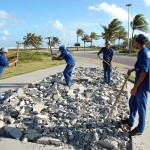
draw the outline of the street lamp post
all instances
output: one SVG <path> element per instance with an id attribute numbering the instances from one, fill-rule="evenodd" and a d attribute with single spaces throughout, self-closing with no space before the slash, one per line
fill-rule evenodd
<path id="1" fill-rule="evenodd" d="M 128 49 L 130 53 L 130 50 L 129 41 L 130 43 L 129 38 L 129 22 L 130 24 L 129 15 L 129 7 L 133 5 L 131 4 L 126 4 L 126 5 L 128 8 Z"/>

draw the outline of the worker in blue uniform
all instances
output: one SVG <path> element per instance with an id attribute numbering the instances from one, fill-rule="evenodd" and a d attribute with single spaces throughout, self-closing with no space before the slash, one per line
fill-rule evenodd
<path id="1" fill-rule="evenodd" d="M 66 83 L 66 86 L 70 86 L 71 84 L 71 77 L 73 70 L 75 66 L 75 62 L 72 56 L 69 52 L 67 48 L 66 47 L 62 45 L 62 46 L 59 47 L 59 50 L 61 53 L 59 57 L 52 57 L 53 60 L 63 60 L 64 59 L 65 60 L 67 64 L 65 69 L 63 73 Z"/>
<path id="2" fill-rule="evenodd" d="M 143 34 L 139 34 L 136 39 L 135 47 L 139 50 L 137 58 L 137 61 L 133 69 L 128 70 L 128 75 L 132 74 L 130 73 L 134 71 L 135 71 L 136 75 L 135 76 L 135 82 L 134 86 L 131 91 L 131 96 L 129 100 L 130 115 L 128 119 L 122 120 L 122 122 L 130 126 L 131 128 L 134 124 L 134 123 L 137 111 L 138 112 L 139 118 L 138 125 L 128 134 L 131 136 L 140 135 L 144 132 L 146 116 L 146 107 L 148 99 L 148 91 L 150 91 L 150 53 L 149 49 L 146 48 L 145 44 L 147 39 Z"/>
<path id="3" fill-rule="evenodd" d="M 104 83 L 110 84 L 112 71 L 111 65 L 112 65 L 113 58 L 114 54 L 114 50 L 110 47 L 110 42 L 108 41 L 107 40 L 105 44 L 106 46 L 101 49 L 98 53 L 98 55 L 101 59 L 102 58 L 100 54 L 103 54 L 103 62 L 104 76 Z"/>
<path id="4" fill-rule="evenodd" d="M 2 47 L 1 49 L 0 47 L 0 78 L 4 69 L 4 67 L 10 66 L 8 67 L 15 65 L 13 64 L 17 63 L 18 59 L 16 58 L 14 58 L 14 61 L 10 63 L 7 61 L 6 57 L 8 53 L 8 49 L 6 47 Z M 0 100 L 1 100 L 5 97 L 1 94 L 1 90 L 0 92 Z"/>

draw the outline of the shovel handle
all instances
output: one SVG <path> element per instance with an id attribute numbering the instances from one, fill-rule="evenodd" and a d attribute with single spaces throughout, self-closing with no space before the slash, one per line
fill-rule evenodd
<path id="1" fill-rule="evenodd" d="M 128 80 L 129 76 L 128 74 L 126 78 L 126 79 L 120 91 L 119 92 L 118 96 L 117 96 L 115 101 L 111 109 L 111 110 L 108 115 L 106 119 L 106 120 L 112 115 L 114 108 L 118 101 L 123 90 Z"/>
<path id="2" fill-rule="evenodd" d="M 98 55 L 100 59 L 101 59 L 113 69 L 116 70 L 116 69 L 111 66 L 110 63 L 109 63 L 103 59 L 103 58 Z"/>

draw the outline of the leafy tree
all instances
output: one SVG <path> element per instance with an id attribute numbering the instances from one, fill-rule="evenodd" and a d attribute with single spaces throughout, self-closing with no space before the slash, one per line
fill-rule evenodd
<path id="1" fill-rule="evenodd" d="M 134 31 L 137 30 L 144 32 L 148 32 L 149 30 L 148 23 L 146 19 L 143 14 L 139 14 L 137 15 L 133 18 L 133 22 L 132 20 L 130 24 L 131 25 L 132 31 L 132 39 L 134 35 Z"/>
<path id="2" fill-rule="evenodd" d="M 109 41 L 114 42 L 115 40 L 116 39 L 117 39 L 116 35 L 119 31 L 120 30 L 123 28 L 122 23 L 122 22 L 117 19 L 113 19 L 110 23 L 109 25 L 108 23 L 108 26 L 101 25 L 102 29 L 103 27 L 104 32 L 102 32 L 102 38 L 106 40 L 104 41 Z"/>
<path id="3" fill-rule="evenodd" d="M 133 19 L 133 21 L 131 21 L 130 25 L 132 29 L 132 44 L 131 44 L 133 48 L 134 33 L 135 31 L 136 30 L 144 32 L 148 32 L 149 31 L 148 22 L 144 16 L 143 14 L 137 14 Z"/>
<path id="4" fill-rule="evenodd" d="M 81 40 L 84 41 L 84 51 L 85 49 L 85 43 L 87 42 L 91 42 L 91 40 L 88 34 L 84 34 Z"/>
<path id="5" fill-rule="evenodd" d="M 51 46 L 55 47 L 57 45 L 61 44 L 61 43 L 58 37 L 52 37 L 51 41 L 47 43 L 50 47 Z"/>
<path id="6" fill-rule="evenodd" d="M 27 35 L 23 37 L 24 43 L 23 41 L 24 47 L 27 47 L 25 48 L 32 46 L 30 47 L 35 47 L 37 49 L 41 47 L 39 46 L 41 46 L 43 42 L 43 38 L 40 36 L 35 35 L 35 32 L 34 34 L 32 33 L 27 33 Z"/>
<path id="7" fill-rule="evenodd" d="M 118 33 L 117 31 L 115 35 L 118 40 L 118 50 L 120 47 L 120 41 L 121 39 L 125 41 L 127 40 L 127 32 L 124 27 L 121 27 L 118 31 Z"/>
<path id="8" fill-rule="evenodd" d="M 99 34 L 98 36 L 96 32 L 91 32 L 90 36 L 91 42 L 91 48 L 92 46 L 93 40 L 98 40 L 100 38 Z"/>
<path id="9" fill-rule="evenodd" d="M 78 28 L 76 33 L 77 37 L 77 42 L 78 44 L 78 39 L 79 37 L 83 37 L 84 32 L 83 29 L 80 29 Z M 77 47 L 77 52 L 78 50 L 78 45 Z"/>

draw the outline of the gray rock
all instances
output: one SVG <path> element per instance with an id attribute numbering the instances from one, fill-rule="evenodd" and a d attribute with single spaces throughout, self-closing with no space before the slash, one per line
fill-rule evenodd
<path id="1" fill-rule="evenodd" d="M 38 95 L 38 90 L 34 89 L 32 90 L 30 90 L 27 94 L 32 96 L 35 95 L 35 96 Z"/>
<path id="2" fill-rule="evenodd" d="M 22 133 L 20 129 L 19 128 L 9 127 L 10 126 L 4 128 L 4 129 L 6 133 L 10 135 L 10 137 L 14 138 L 15 139 L 20 139 L 22 135 Z"/>
<path id="3" fill-rule="evenodd" d="M 49 137 L 42 137 L 36 141 L 40 144 L 52 145 L 59 146 L 63 145 L 62 144 L 62 142 L 58 139 L 53 138 Z"/>
<path id="4" fill-rule="evenodd" d="M 35 141 L 43 136 L 42 135 L 42 134 L 35 132 L 31 133 L 28 133 L 24 135 L 24 138 L 26 138 L 30 141 Z"/>
<path id="5" fill-rule="evenodd" d="M 50 137 L 42 137 L 38 139 L 37 142 L 37 143 L 41 144 L 50 145 L 51 144 L 50 141 Z"/>
<path id="6" fill-rule="evenodd" d="M 19 104 L 20 100 L 16 97 L 12 99 L 10 99 L 10 102 L 9 102 L 12 107 L 14 108 Z"/>
<path id="7" fill-rule="evenodd" d="M 112 150 L 116 147 L 110 143 L 110 140 L 109 142 L 106 138 L 106 140 L 100 140 L 98 143 L 104 147 L 104 148 Z"/>

